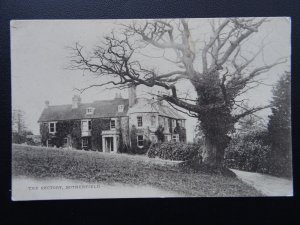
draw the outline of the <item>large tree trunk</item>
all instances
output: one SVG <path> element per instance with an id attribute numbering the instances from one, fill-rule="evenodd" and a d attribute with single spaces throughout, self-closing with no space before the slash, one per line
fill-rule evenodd
<path id="1" fill-rule="evenodd" d="M 225 149 L 226 147 L 226 145 L 221 145 L 219 142 L 219 140 L 214 140 L 211 138 L 206 138 L 205 141 L 205 145 L 202 154 L 202 162 L 207 165 L 213 167 L 221 167 L 223 163 Z"/>

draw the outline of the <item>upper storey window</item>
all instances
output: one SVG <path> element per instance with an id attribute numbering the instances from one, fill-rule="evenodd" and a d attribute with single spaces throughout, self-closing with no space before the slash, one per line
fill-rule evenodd
<path id="1" fill-rule="evenodd" d="M 94 113 L 94 108 L 90 107 L 89 106 L 86 110 L 86 114 L 89 115 L 93 115 Z"/>
<path id="2" fill-rule="evenodd" d="M 49 133 L 52 134 L 56 133 L 56 122 L 50 122 L 49 125 Z"/>
<path id="3" fill-rule="evenodd" d="M 123 112 L 124 110 L 124 105 L 118 105 L 118 112 Z"/>
<path id="4" fill-rule="evenodd" d="M 143 123 L 142 116 L 138 116 L 137 119 L 137 125 L 138 127 L 142 127 L 143 125 Z"/>

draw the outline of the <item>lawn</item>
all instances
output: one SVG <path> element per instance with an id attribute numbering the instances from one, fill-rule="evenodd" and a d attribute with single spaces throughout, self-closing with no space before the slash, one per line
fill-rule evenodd
<path id="1" fill-rule="evenodd" d="M 230 177 L 214 174 L 208 174 L 204 172 L 200 172 L 184 171 L 179 167 L 177 162 L 167 161 L 159 159 L 151 159 L 144 156 L 140 156 L 121 154 L 112 154 L 89 151 L 56 149 L 52 148 L 39 147 L 16 145 L 12 145 L 12 177 L 23 176 L 34 178 L 64 178 L 84 181 L 87 182 L 99 182 L 105 184 L 121 183 L 125 184 L 142 185 L 148 185 L 166 190 L 177 192 L 186 196 L 197 197 L 218 197 L 241 196 L 261 196 L 262 194 L 234 177 Z"/>

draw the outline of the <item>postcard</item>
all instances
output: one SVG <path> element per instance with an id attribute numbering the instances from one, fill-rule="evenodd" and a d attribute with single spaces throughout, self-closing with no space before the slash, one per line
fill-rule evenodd
<path id="1" fill-rule="evenodd" d="M 86 20 L 12 20 L 10 25 L 11 31 L 12 128 L 12 201 L 68 199 L 224 197 L 293 196 L 291 128 L 291 21 L 288 17 L 197 18 Z"/>

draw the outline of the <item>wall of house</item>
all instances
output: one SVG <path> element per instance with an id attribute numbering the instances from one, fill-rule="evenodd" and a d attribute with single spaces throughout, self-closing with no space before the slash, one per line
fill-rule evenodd
<path id="1" fill-rule="evenodd" d="M 139 131 L 148 130 L 148 128 L 151 132 L 155 132 L 156 131 L 159 124 L 159 122 L 158 113 L 133 113 L 129 115 L 129 126 L 131 127 L 134 125 Z M 142 127 L 138 127 L 138 124 L 137 117 L 141 116 L 142 116 L 143 125 Z M 151 124 L 151 117 L 154 116 L 155 116 L 155 124 L 153 127 Z"/>
<path id="2" fill-rule="evenodd" d="M 49 131 L 49 127 L 48 123 L 40 123 L 40 131 L 42 144 L 43 146 L 47 146 L 47 139 L 49 144 L 50 143 L 52 144 L 49 146 L 55 146 L 59 148 L 64 146 L 64 139 L 68 136 L 66 135 L 70 134 L 72 138 L 72 147 L 78 149 L 82 148 L 81 147 L 81 125 L 80 120 L 73 120 L 69 121 L 58 121 L 56 124 L 56 133 L 54 134 L 50 134 Z"/>
<path id="3" fill-rule="evenodd" d="M 91 142 L 92 150 L 97 151 L 102 151 L 102 131 L 105 130 L 109 130 L 110 128 L 110 119 L 108 118 L 95 118 L 97 119 L 92 119 L 91 126 Z"/>
<path id="4" fill-rule="evenodd" d="M 120 127 L 120 145 L 118 146 L 123 147 L 122 145 L 125 145 L 127 149 L 130 145 L 130 141 L 129 128 L 129 117 L 121 117 L 120 119 L 119 117 L 119 121 L 118 123 Z"/>

